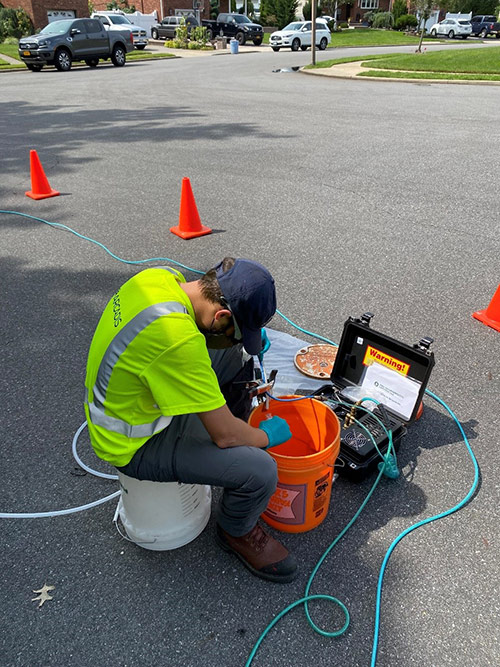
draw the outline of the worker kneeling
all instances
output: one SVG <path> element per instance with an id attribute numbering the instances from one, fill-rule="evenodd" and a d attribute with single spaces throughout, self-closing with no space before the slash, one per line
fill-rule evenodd
<path id="1" fill-rule="evenodd" d="M 221 486 L 224 490 L 217 512 L 217 541 L 222 548 L 235 554 L 254 575 L 273 581 L 286 583 L 295 577 L 297 567 L 294 556 L 257 523 L 277 486 L 276 462 L 265 450 L 289 440 L 291 434 L 287 422 L 277 416 L 266 420 L 256 429 L 246 422 L 252 405 L 245 390 L 238 390 L 235 381 L 252 379 L 253 357 L 262 351 L 262 328 L 276 312 L 275 282 L 266 268 L 251 260 L 226 258 L 198 280 L 187 282 L 177 270 L 167 267 L 145 269 L 130 279 L 113 295 L 100 320 L 91 343 L 87 365 L 85 408 L 91 442 L 98 456 L 112 464 L 124 474 L 140 480 Z"/>

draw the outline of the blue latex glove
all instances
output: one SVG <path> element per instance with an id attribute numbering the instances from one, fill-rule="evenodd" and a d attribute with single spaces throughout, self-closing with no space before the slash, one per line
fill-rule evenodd
<path id="1" fill-rule="evenodd" d="M 263 362 L 263 356 L 269 349 L 271 345 L 271 343 L 264 328 L 261 331 L 262 348 L 258 355 L 258 358 L 261 363 Z"/>
<path id="2" fill-rule="evenodd" d="M 288 423 L 283 419 L 277 416 L 272 417 L 272 418 L 264 420 L 259 424 L 259 428 L 265 432 L 269 440 L 269 445 L 264 449 L 268 449 L 284 443 L 289 440 L 292 436 Z"/>

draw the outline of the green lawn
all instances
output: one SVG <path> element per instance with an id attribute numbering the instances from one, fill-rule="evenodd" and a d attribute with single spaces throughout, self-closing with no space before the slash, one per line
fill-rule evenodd
<path id="1" fill-rule="evenodd" d="M 416 79 L 453 80 L 488 81 L 500 81 L 500 74 L 462 74 L 439 72 L 426 72 L 404 71 L 396 71 L 390 72 L 378 70 L 369 70 L 359 74 L 360 77 L 381 78 L 393 78 Z"/>
<path id="2" fill-rule="evenodd" d="M 377 67 L 377 69 L 361 73 L 359 76 L 383 78 L 400 78 L 458 80 L 488 80 L 495 81 L 500 80 L 500 46 L 486 49 L 468 48 L 459 50 L 417 54 L 398 54 L 365 56 L 361 64 L 365 68 Z M 314 66 L 309 65 L 304 69 L 313 69 L 328 68 L 337 64 L 359 61 L 359 56 L 324 61 Z M 398 70 L 396 71 L 382 71 L 384 70 Z"/>
<path id="3" fill-rule="evenodd" d="M 17 69 L 23 66 L 19 58 L 17 45 L 8 44 L 0 43 L 0 70 L 11 69 Z M 12 57 L 19 61 L 19 65 L 14 65 L 1 58 L 2 54 Z"/>
<path id="4" fill-rule="evenodd" d="M 139 50 L 135 50 L 132 52 L 127 54 L 127 60 L 133 61 L 138 60 L 160 59 L 176 57 L 174 54 L 168 53 L 157 53 L 149 52 L 146 50 L 141 51 Z"/>
<path id="5" fill-rule="evenodd" d="M 0 43 L 0 70 L 24 68 L 25 66 L 19 58 L 17 45 Z M 168 53 L 155 53 L 146 51 L 135 50 L 127 55 L 127 60 L 131 61 L 157 59 L 162 59 L 176 57 L 172 54 Z M 19 61 L 19 65 L 11 64 L 1 58 L 2 54 L 12 57 Z M 75 63 L 75 67 L 79 65 L 79 63 Z M 82 62 L 81 65 L 85 65 Z"/>
<path id="6" fill-rule="evenodd" d="M 329 47 L 347 47 L 351 46 L 362 47 L 368 46 L 401 45 L 408 45 L 418 44 L 419 37 L 408 36 L 401 32 L 388 30 L 379 30 L 358 28 L 353 30 L 347 29 L 337 33 L 332 33 Z M 264 36 L 264 43 L 269 44 L 269 35 L 267 32 Z"/>
<path id="7" fill-rule="evenodd" d="M 377 68 L 401 70 L 419 72 L 442 72 L 461 73 L 500 74 L 500 46 L 485 49 L 467 48 L 462 50 L 442 51 L 420 54 L 399 54 L 381 58 L 377 63 Z M 368 61 L 367 66 L 371 66 Z"/>
<path id="8" fill-rule="evenodd" d="M 314 69 L 329 68 L 334 65 L 352 62 L 360 62 L 360 56 L 352 56 L 322 61 L 314 65 L 308 65 L 303 68 L 305 69 Z M 365 61 L 381 59 L 387 59 L 387 54 L 378 54 L 380 55 L 363 56 L 363 60 Z"/>

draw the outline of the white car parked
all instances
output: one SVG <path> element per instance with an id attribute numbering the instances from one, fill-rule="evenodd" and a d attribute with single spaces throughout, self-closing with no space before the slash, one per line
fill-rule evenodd
<path id="1" fill-rule="evenodd" d="M 312 43 L 312 21 L 294 22 L 289 24 L 283 30 L 277 31 L 271 34 L 269 43 L 273 51 L 278 51 L 282 48 L 291 48 L 292 51 L 298 51 L 300 47 L 304 52 Z M 316 22 L 316 45 L 321 50 L 325 50 L 330 40 L 330 32 L 323 22 Z"/>
<path id="2" fill-rule="evenodd" d="M 446 19 L 439 23 L 433 24 L 429 32 L 431 36 L 435 37 L 438 35 L 446 35 L 452 40 L 455 36 L 459 36 L 463 39 L 467 39 L 468 36 L 472 34 L 472 27 L 470 21 L 466 20 Z"/>

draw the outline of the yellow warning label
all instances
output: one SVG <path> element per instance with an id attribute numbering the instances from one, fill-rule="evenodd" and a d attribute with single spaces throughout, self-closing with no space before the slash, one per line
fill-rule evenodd
<path id="1" fill-rule="evenodd" d="M 363 360 L 363 364 L 368 366 L 375 362 L 395 370 L 403 375 L 407 375 L 410 369 L 410 365 L 384 353 L 369 345 L 368 346 Z"/>

